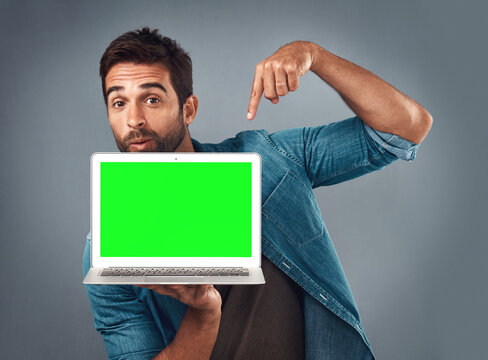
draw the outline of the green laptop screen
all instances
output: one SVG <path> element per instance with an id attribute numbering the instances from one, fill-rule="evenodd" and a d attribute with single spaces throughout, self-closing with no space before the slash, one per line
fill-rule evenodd
<path id="1" fill-rule="evenodd" d="M 100 257 L 251 257 L 251 162 L 100 162 Z"/>

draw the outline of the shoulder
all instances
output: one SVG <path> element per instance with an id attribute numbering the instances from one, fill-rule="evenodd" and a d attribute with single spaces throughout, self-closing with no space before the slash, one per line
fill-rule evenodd
<path id="1" fill-rule="evenodd" d="M 262 147 L 266 143 L 266 139 L 268 135 L 267 131 L 263 129 L 259 130 L 247 130 L 239 132 L 233 137 L 227 138 L 217 143 L 204 143 L 192 138 L 192 143 L 196 152 L 237 152 L 256 151 L 256 148 Z"/>

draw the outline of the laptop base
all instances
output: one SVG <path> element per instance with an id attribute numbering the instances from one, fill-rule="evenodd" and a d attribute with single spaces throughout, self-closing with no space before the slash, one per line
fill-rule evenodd
<path id="1" fill-rule="evenodd" d="M 188 285 L 207 284 L 230 285 L 251 285 L 264 284 L 265 282 L 264 276 L 261 268 L 249 268 L 249 276 L 99 276 L 102 270 L 101 268 L 93 268 L 92 266 L 87 274 L 82 284 L 105 285 L 133 285 L 142 284 L 146 285 L 153 284 L 157 284 L 161 285 L 168 284 L 172 285 L 177 284 Z"/>

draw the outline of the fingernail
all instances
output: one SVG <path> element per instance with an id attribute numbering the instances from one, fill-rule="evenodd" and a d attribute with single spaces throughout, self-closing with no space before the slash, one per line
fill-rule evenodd
<path id="1" fill-rule="evenodd" d="M 250 120 L 252 119 L 252 115 L 251 112 L 248 112 L 247 115 L 247 119 Z"/>

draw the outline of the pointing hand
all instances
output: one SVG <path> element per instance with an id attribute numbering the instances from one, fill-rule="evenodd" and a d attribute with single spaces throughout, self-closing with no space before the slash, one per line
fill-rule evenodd
<path id="1" fill-rule="evenodd" d="M 284 96 L 290 91 L 295 91 L 299 85 L 299 77 L 303 76 L 312 66 L 314 61 L 313 54 L 314 44 L 310 42 L 300 41 L 295 41 L 291 43 L 283 46 L 272 55 L 258 64 L 255 69 L 255 73 L 248 110 L 247 118 L 250 120 L 254 119 L 262 95 L 274 104 L 279 103 L 279 96 Z"/>

